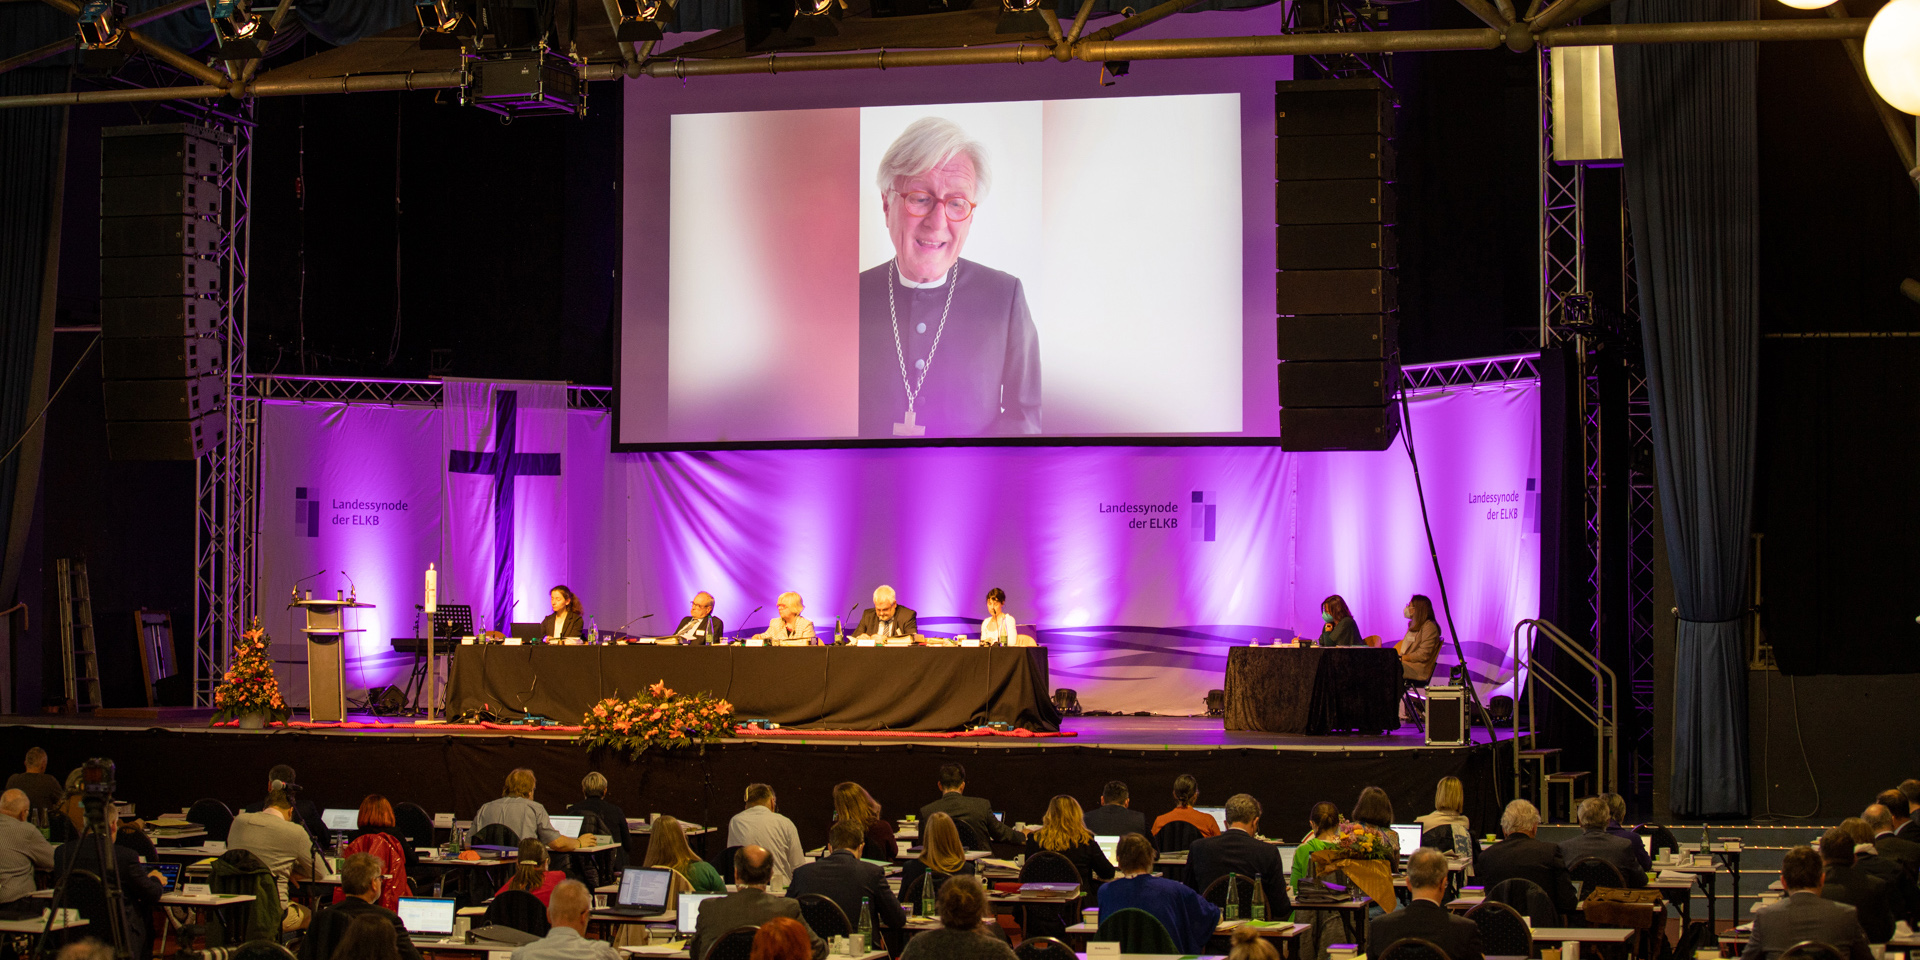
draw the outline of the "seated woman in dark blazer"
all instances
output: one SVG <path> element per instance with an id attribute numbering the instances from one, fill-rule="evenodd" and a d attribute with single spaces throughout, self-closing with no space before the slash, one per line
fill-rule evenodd
<path id="1" fill-rule="evenodd" d="M 1332 595 L 1323 600 L 1322 607 L 1324 625 L 1319 645 L 1323 647 L 1358 646 L 1365 644 L 1344 599 L 1338 595 Z"/>
<path id="2" fill-rule="evenodd" d="M 939 886 L 952 876 L 976 874 L 976 863 L 967 859 L 952 817 L 944 813 L 935 813 L 922 827 L 923 852 L 919 857 L 907 862 L 903 869 L 900 888 L 903 905 L 915 912 L 921 895 L 916 893 L 910 903 L 907 898 L 916 878 L 926 877 L 926 882 L 936 885 L 931 892 L 937 897 Z"/>
<path id="3" fill-rule="evenodd" d="M 1095 880 L 1105 881 L 1115 877 L 1115 868 L 1084 825 L 1083 811 L 1076 799 L 1067 795 L 1058 795 L 1051 800 L 1040 828 L 1028 837 L 1025 854 L 1030 858 L 1043 851 L 1056 853 L 1066 858 L 1079 871 L 1084 887 L 1083 893 L 1090 893 Z"/>

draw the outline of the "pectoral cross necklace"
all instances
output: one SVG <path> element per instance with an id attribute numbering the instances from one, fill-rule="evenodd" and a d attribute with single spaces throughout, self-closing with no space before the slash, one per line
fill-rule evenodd
<path id="1" fill-rule="evenodd" d="M 912 437 L 923 436 L 926 428 L 916 424 L 915 404 L 924 386 L 926 377 L 932 365 L 951 306 L 957 281 L 958 260 L 949 270 L 947 279 L 948 295 L 932 346 L 916 380 L 910 380 L 906 371 L 904 352 L 899 330 L 894 290 L 898 273 L 898 257 L 890 265 L 895 276 L 890 276 L 888 284 L 889 306 L 900 374 L 907 399 L 904 421 L 891 425 L 894 436 Z"/>

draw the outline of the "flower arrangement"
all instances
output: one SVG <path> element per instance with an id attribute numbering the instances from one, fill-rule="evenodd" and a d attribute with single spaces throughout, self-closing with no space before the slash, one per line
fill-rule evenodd
<path id="1" fill-rule="evenodd" d="M 662 681 L 649 686 L 645 692 L 628 699 L 609 698 L 593 706 L 584 714 L 579 741 L 591 748 L 607 747 L 628 752 L 636 758 L 650 748 L 676 748 L 718 740 L 732 734 L 734 729 L 734 709 L 731 703 L 710 693 L 678 694 Z"/>
<path id="2" fill-rule="evenodd" d="M 214 692 L 215 722 L 238 719 L 251 715 L 257 715 L 274 722 L 285 722 L 291 715 L 291 709 L 284 700 L 272 667 L 270 641 L 256 619 L 253 628 L 243 633 L 241 640 L 234 646 L 231 663 Z"/>
<path id="3" fill-rule="evenodd" d="M 1349 860 L 1390 859 L 1394 853 L 1376 829 L 1356 823 L 1342 820 L 1338 837 L 1335 842 L 1339 858 Z"/>

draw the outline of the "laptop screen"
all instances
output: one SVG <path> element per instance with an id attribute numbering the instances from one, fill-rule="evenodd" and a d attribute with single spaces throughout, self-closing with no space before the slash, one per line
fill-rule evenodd
<path id="1" fill-rule="evenodd" d="M 327 808 L 323 810 L 322 819 L 325 826 L 328 830 L 336 832 L 349 832 L 357 829 L 359 812 L 357 809 Z"/>
<path id="2" fill-rule="evenodd" d="M 1653 837 L 1650 835 L 1641 835 L 1639 838 L 1645 850 L 1650 857 L 1653 853 Z"/>
<path id="3" fill-rule="evenodd" d="M 155 862 L 144 864 L 149 870 L 160 872 L 166 879 L 166 888 L 170 891 L 178 888 L 183 864 L 176 862 Z"/>
<path id="4" fill-rule="evenodd" d="M 1217 807 L 1195 807 L 1194 809 L 1199 812 L 1211 815 L 1220 828 L 1224 829 L 1227 825 L 1227 819 L 1224 806 Z"/>
<path id="5" fill-rule="evenodd" d="M 691 935 L 696 932 L 696 928 L 699 910 L 705 901 L 725 895 L 719 894 L 681 893 L 678 898 L 676 923 L 678 934 Z"/>
<path id="6" fill-rule="evenodd" d="M 562 835 L 569 838 L 578 838 L 584 821 L 584 815 L 555 815 L 550 817 L 551 826 Z"/>
<path id="7" fill-rule="evenodd" d="M 1298 845 L 1288 844 L 1283 844 L 1275 846 L 1279 855 L 1283 873 L 1291 877 Z"/>
<path id="8" fill-rule="evenodd" d="M 1094 841 L 1110 864 L 1117 863 L 1117 849 L 1121 838 L 1117 836 L 1094 835 Z"/>
<path id="9" fill-rule="evenodd" d="M 659 868 L 626 868 L 623 873 L 616 897 L 617 905 L 623 907 L 641 907 L 664 912 L 673 874 L 671 870 Z"/>
<path id="10" fill-rule="evenodd" d="M 396 911 L 410 934 L 427 934 L 450 935 L 453 931 L 456 912 L 456 901 L 452 899 L 418 898 L 399 898 Z"/>
<path id="11" fill-rule="evenodd" d="M 1391 824 L 1392 828 L 1399 836 L 1399 849 L 1403 857 L 1409 855 L 1420 847 L 1423 830 L 1420 824 L 1416 823 L 1408 824 Z M 1451 854 L 1450 850 L 1442 852 Z"/>

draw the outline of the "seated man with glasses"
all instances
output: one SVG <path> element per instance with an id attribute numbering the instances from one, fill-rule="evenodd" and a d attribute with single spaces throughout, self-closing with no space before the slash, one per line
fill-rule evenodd
<path id="1" fill-rule="evenodd" d="M 1019 278 L 959 257 L 991 178 L 984 149 L 952 121 L 928 116 L 910 124 L 882 157 L 876 177 L 895 258 L 860 274 L 860 435 L 864 437 L 971 436 L 1036 434 L 1041 432 L 1041 376 L 1038 338 Z"/>

